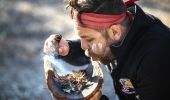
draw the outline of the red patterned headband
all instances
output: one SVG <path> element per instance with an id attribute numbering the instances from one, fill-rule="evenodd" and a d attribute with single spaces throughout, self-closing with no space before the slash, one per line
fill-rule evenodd
<path id="1" fill-rule="evenodd" d="M 103 14 L 89 13 L 82 13 L 81 16 L 81 20 L 83 24 L 83 25 L 77 20 L 76 19 L 76 24 L 77 22 L 78 26 L 82 26 L 88 27 L 94 29 L 98 29 L 96 30 L 100 29 L 103 29 L 108 27 L 114 24 L 117 24 L 121 22 L 125 19 L 126 15 L 126 13 L 123 13 L 119 15 L 107 15 Z"/>
<path id="2" fill-rule="evenodd" d="M 76 22 L 78 26 L 84 26 L 90 28 L 99 30 L 107 28 L 112 25 L 120 23 L 125 19 L 128 14 L 126 12 L 118 15 L 108 15 L 104 14 L 88 13 L 82 13 L 80 16 L 81 22 L 82 22 L 81 24 L 77 18 L 73 18 L 75 19 L 75 24 Z M 132 4 L 136 1 L 138 0 L 127 0 L 125 3 L 126 7 L 127 6 L 130 4 Z"/>

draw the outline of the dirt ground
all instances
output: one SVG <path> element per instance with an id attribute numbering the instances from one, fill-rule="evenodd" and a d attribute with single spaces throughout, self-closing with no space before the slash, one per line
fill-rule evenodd
<path id="1" fill-rule="evenodd" d="M 61 0 L 0 0 L 0 100 L 52 100 L 48 90 L 46 88 L 44 79 L 43 58 L 42 60 L 43 55 L 42 50 L 44 41 L 50 34 L 55 33 L 60 33 L 64 35 L 68 39 L 76 38 L 70 33 L 73 33 L 73 26 L 70 18 L 65 9 L 65 3 Z M 145 10 L 159 16 L 157 16 L 163 20 L 170 27 L 170 20 L 168 19 L 170 16 L 168 12 L 170 11 L 169 4 L 170 4 L 168 0 L 164 0 L 164 3 L 159 4 L 158 0 L 150 0 L 152 1 L 143 0 L 143 2 L 138 3 L 143 6 Z M 65 35 L 69 32 L 70 34 Z"/>

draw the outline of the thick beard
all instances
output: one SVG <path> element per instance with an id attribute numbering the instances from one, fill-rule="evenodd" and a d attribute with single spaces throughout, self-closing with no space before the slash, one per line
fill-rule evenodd
<path id="1" fill-rule="evenodd" d="M 105 65 L 107 65 L 111 63 L 111 60 L 112 62 L 114 58 L 112 52 L 111 54 L 110 48 L 108 52 L 107 50 L 107 54 L 104 56 L 99 58 L 99 62 Z"/>
<path id="2" fill-rule="evenodd" d="M 111 48 L 107 48 L 107 51 L 106 49 L 103 55 L 98 55 L 90 51 L 85 51 L 85 53 L 88 57 L 92 57 L 93 59 L 93 57 L 97 58 L 97 61 L 102 64 L 107 65 L 112 61 L 113 61 L 114 57 L 110 49 Z"/>
<path id="3" fill-rule="evenodd" d="M 111 54 L 109 57 L 104 57 L 99 59 L 99 61 L 101 64 L 108 65 L 112 62 L 110 61 L 113 61 L 113 58 Z"/>

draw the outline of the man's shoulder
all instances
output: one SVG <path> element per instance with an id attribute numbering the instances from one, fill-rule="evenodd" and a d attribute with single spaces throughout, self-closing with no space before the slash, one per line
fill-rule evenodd
<path id="1" fill-rule="evenodd" d="M 159 19 L 155 19 L 155 23 L 152 25 L 151 26 L 149 29 L 147 29 L 145 36 L 146 39 L 148 39 L 148 41 L 154 41 L 157 42 L 155 41 L 163 42 L 167 42 L 165 44 L 169 42 L 170 44 L 170 28 L 169 28 L 162 23 Z"/>

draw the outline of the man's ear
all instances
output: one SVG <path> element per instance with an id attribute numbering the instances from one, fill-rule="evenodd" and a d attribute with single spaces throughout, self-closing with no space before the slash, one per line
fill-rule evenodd
<path id="1" fill-rule="evenodd" d="M 121 34 L 121 32 L 120 25 L 112 25 L 108 30 L 108 31 L 110 38 L 111 38 L 116 41 L 119 41 L 121 37 L 122 32 Z"/>

